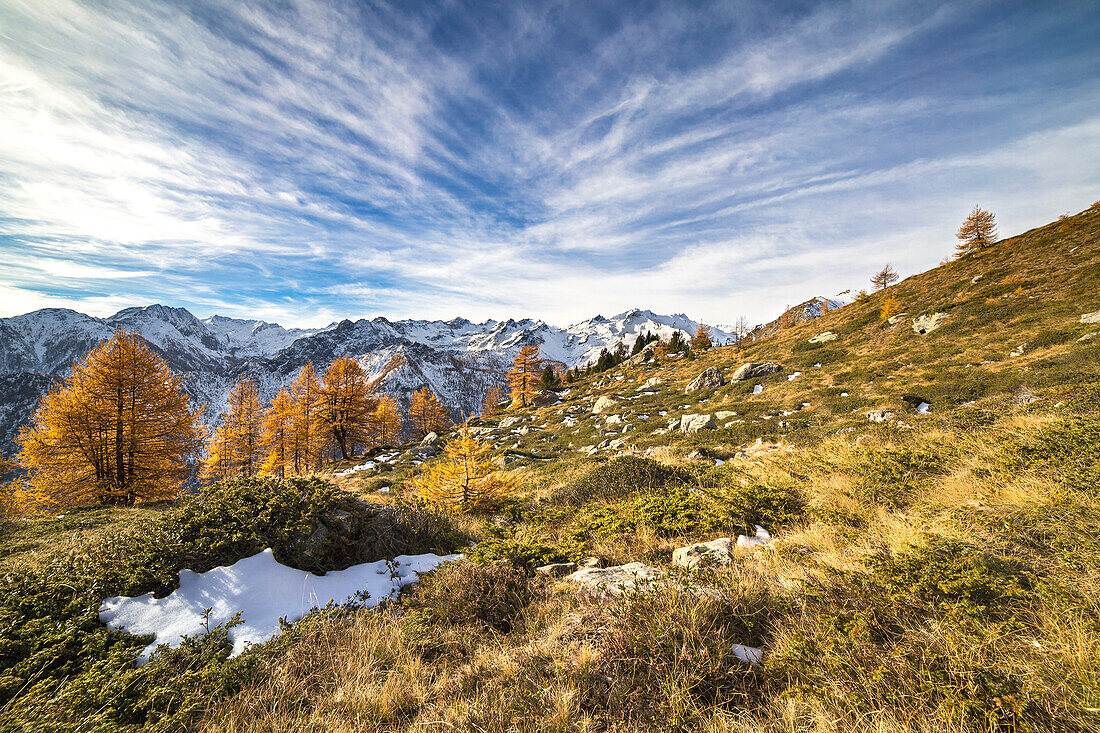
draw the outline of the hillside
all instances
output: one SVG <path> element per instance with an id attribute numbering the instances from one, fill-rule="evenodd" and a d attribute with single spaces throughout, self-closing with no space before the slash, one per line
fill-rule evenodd
<path id="1" fill-rule="evenodd" d="M 755 342 L 659 360 L 636 358 L 557 393 L 552 405 L 479 418 L 469 424 L 517 486 L 516 496 L 487 515 L 445 515 L 418 502 L 410 481 L 440 448 L 430 442 L 384 448 L 302 483 L 237 482 L 165 506 L 75 510 L 62 517 L 22 520 L 4 529 L 0 618 L 0 730 L 135 730 L 158 725 L 194 730 L 753 731 L 1088 731 L 1100 729 L 1100 227 L 1100 205 L 1012 238 L 789 328 L 764 328 Z M 407 553 L 464 551 L 467 559 L 439 567 L 381 610 L 333 607 L 310 615 L 273 640 L 229 660 L 231 630 L 219 627 L 134 669 L 131 659 L 148 641 L 105 630 L 93 611 L 106 596 L 170 592 L 182 567 L 200 571 L 234 562 L 266 546 L 297 568 L 329 570 Z M 895 296 L 902 312 L 885 321 L 881 306 Z M 757 365 L 751 378 L 733 381 L 745 364 Z"/>

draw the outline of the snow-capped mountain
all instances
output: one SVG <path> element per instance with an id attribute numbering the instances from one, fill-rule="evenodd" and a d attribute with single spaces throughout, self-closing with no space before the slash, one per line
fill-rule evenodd
<path id="1" fill-rule="evenodd" d="M 65 309 L 46 309 L 0 320 L 0 445 L 8 449 L 18 426 L 28 418 L 38 397 L 71 368 L 72 363 L 119 328 L 141 335 L 182 376 L 192 398 L 208 405 L 207 419 L 217 418 L 231 384 L 244 375 L 256 380 L 264 397 L 269 398 L 309 361 L 321 373 L 334 359 L 348 355 L 360 362 L 380 390 L 391 394 L 406 405 L 412 392 L 427 385 L 452 407 L 455 418 L 478 413 L 484 393 L 494 384 L 501 383 L 512 358 L 522 345 L 539 344 L 544 357 L 572 368 L 593 361 L 603 349 L 615 349 L 620 342 L 630 349 L 637 337 L 648 330 L 667 338 L 675 329 L 692 336 L 699 324 L 682 313 L 668 316 L 635 309 L 608 318 L 599 316 L 562 328 L 532 319 L 474 322 L 460 318 L 444 321 L 370 319 L 346 320 L 318 329 L 288 329 L 266 321 L 213 316 L 202 321 L 185 309 L 156 305 L 128 308 L 101 319 Z M 720 344 L 734 339 L 731 329 L 712 328 L 712 337 Z"/>

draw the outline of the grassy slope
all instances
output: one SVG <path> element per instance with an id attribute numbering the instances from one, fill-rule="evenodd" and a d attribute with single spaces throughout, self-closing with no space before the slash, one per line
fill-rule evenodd
<path id="1" fill-rule="evenodd" d="M 318 614 L 260 655 L 246 688 L 210 710 L 208 730 L 626 730 L 785 731 L 1092 730 L 1100 726 L 1100 535 L 1096 482 L 1100 477 L 1100 339 L 1077 340 L 1098 327 L 1079 323 L 1080 314 L 1100 309 L 1100 206 L 906 280 L 892 288 L 910 317 L 941 310 L 951 316 L 937 332 L 918 336 L 905 321 L 890 327 L 879 318 L 882 293 L 736 351 L 728 347 L 658 365 L 624 366 L 575 386 L 557 405 L 519 414 L 531 432 L 496 431 L 498 448 L 518 447 L 520 460 L 509 466 L 524 487 L 506 522 L 465 522 L 480 541 L 470 561 L 438 573 L 387 613 Z M 675 546 L 743 531 L 759 520 L 779 538 L 767 551 L 741 553 L 734 565 L 689 579 L 719 589 L 711 598 L 677 592 L 640 595 L 608 606 L 583 601 L 567 583 L 515 574 L 497 559 L 529 564 L 596 554 L 611 562 L 642 560 L 668 569 Z M 786 373 L 762 379 L 763 393 L 752 395 L 753 381 L 685 395 L 682 388 L 703 369 L 764 360 L 782 363 Z M 359 473 L 339 482 L 353 492 L 390 501 L 401 496 L 416 465 L 407 457 L 383 474 Z M 726 427 L 693 435 L 655 433 L 671 416 L 733 410 Z M 596 424 L 590 405 L 605 393 L 619 400 L 618 413 L 637 428 L 624 434 Z M 731 656 L 735 642 L 765 647 L 767 664 L 750 670 Z M 8 547 L 49 532 L 54 525 L 27 523 L 18 528 Z M 620 436 L 626 445 L 590 458 L 577 449 Z M 933 403 L 932 413 L 919 416 L 899 399 L 913 393 Z M 869 424 L 864 414 L 883 407 L 897 412 L 897 423 Z M 635 387 L 654 375 L 667 381 L 655 395 L 639 395 Z M 666 469 L 612 458 L 621 453 L 652 456 Z M 828 329 L 840 337 L 814 348 L 807 339 Z M 1027 405 L 1013 398 L 1023 390 L 1040 398 Z M 685 457 L 696 448 L 707 454 L 702 462 Z"/>

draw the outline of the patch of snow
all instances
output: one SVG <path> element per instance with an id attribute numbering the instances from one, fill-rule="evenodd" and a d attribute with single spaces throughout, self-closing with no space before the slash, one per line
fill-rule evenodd
<path id="1" fill-rule="evenodd" d="M 916 411 L 921 414 L 925 414 L 929 413 L 931 406 L 928 402 L 921 402 Z"/>
<path id="2" fill-rule="evenodd" d="M 753 394 L 760 394 L 763 390 L 763 388 L 761 384 L 756 384 L 753 389 Z"/>
<path id="3" fill-rule="evenodd" d="M 366 605 L 373 606 L 394 595 L 404 586 L 417 581 L 419 573 L 427 572 L 444 562 L 460 559 L 461 555 L 402 555 L 393 559 L 361 564 L 320 576 L 277 563 L 270 548 L 230 565 L 214 568 L 204 573 L 181 569 L 179 588 L 164 598 L 157 599 L 150 593 L 135 597 L 112 597 L 105 600 L 99 610 L 99 617 L 108 627 L 137 635 L 155 634 L 156 639 L 139 654 L 138 664 L 146 662 L 159 644 L 177 647 L 184 637 L 201 634 L 206 627 L 226 623 L 239 611 L 243 622 L 228 631 L 233 646 L 231 657 L 240 654 L 248 645 L 265 642 L 280 632 L 280 617 L 292 622 L 330 602 L 343 603 L 364 591 L 368 594 Z M 208 608 L 211 612 L 206 620 L 203 615 Z"/>
<path id="4" fill-rule="evenodd" d="M 787 381 L 792 381 L 802 374 L 802 372 L 800 371 L 796 371 L 787 376 Z"/>
<path id="5" fill-rule="evenodd" d="M 352 474 L 356 472 L 371 470 L 375 468 L 375 462 L 371 461 L 366 462 L 352 467 L 343 471 L 335 472 L 333 475 L 337 477 L 344 477 Z"/>
<path id="6" fill-rule="evenodd" d="M 812 365 L 816 368 L 819 368 L 823 365 L 819 362 Z"/>

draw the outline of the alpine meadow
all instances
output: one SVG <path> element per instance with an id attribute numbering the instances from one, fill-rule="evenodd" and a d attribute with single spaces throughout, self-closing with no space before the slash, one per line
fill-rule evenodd
<path id="1" fill-rule="evenodd" d="M 484 733 L 1089 733 L 1100 729 L 1100 43 L 1100 6 L 1086 1 L 530 2 L 0 0 L 0 733 L 466 731 Z"/>

